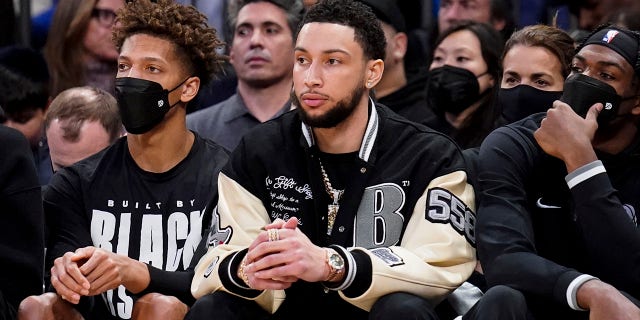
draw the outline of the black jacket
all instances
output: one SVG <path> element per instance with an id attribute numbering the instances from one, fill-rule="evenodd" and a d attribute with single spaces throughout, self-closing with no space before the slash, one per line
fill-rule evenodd
<path id="1" fill-rule="evenodd" d="M 529 305 L 539 316 L 561 318 L 563 314 L 571 314 L 567 293 L 572 282 L 583 273 L 597 277 L 636 297 L 640 297 L 640 232 L 637 227 L 636 213 L 640 206 L 640 146 L 637 142 L 618 155 L 598 155 L 604 166 L 598 161 L 585 166 L 568 175 L 563 161 L 543 153 L 533 135 L 545 113 L 540 113 L 498 129 L 488 136 L 480 149 L 479 182 L 482 192 L 478 215 L 478 252 L 489 285 L 508 285 L 525 293 L 530 298 Z"/>

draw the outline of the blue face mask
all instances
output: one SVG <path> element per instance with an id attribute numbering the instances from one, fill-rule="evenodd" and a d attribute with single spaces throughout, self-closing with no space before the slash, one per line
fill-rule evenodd
<path id="1" fill-rule="evenodd" d="M 116 98 L 123 124 L 128 132 L 132 134 L 143 134 L 151 130 L 161 122 L 168 111 L 180 101 L 172 105 L 169 104 L 168 94 L 180 87 L 188 78 L 184 80 L 171 90 L 163 89 L 161 84 L 153 81 L 143 79 L 126 77 L 116 78 L 115 83 Z"/>

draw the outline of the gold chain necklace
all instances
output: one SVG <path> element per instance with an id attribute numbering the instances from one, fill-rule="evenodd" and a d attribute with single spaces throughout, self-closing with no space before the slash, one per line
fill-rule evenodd
<path id="1" fill-rule="evenodd" d="M 324 185 L 327 192 L 332 201 L 332 203 L 328 205 L 328 213 L 327 217 L 328 221 L 327 228 L 327 235 L 331 235 L 333 227 L 339 208 L 339 202 L 345 190 L 334 189 L 332 186 L 328 176 L 323 166 L 322 161 L 318 158 L 322 175 Z"/>

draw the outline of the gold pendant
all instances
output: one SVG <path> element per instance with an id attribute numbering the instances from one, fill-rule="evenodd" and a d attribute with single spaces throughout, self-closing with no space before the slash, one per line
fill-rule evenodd
<path id="1" fill-rule="evenodd" d="M 328 217 L 327 235 L 331 235 L 333 226 L 334 225 L 338 210 L 339 210 L 339 205 L 335 204 L 329 204 L 328 207 Z"/>

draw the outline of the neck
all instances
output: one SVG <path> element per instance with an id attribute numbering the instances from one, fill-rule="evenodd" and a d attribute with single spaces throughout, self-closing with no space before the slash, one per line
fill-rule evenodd
<path id="1" fill-rule="evenodd" d="M 238 92 L 250 113 L 258 120 L 262 122 L 272 119 L 275 114 L 279 111 L 290 98 L 290 93 L 292 86 L 292 80 L 290 76 L 266 88 L 261 88 L 249 86 L 245 81 L 238 81 Z"/>
<path id="2" fill-rule="evenodd" d="M 379 99 L 389 95 L 405 86 L 407 83 L 407 79 L 405 73 L 403 64 L 398 64 L 393 68 L 385 68 L 383 76 L 380 81 L 375 87 L 376 98 Z"/>
<path id="3" fill-rule="evenodd" d="M 614 131 L 601 130 L 597 131 L 592 143 L 594 149 L 610 154 L 618 154 L 628 147 L 634 140 L 638 132 L 638 128 L 636 124 L 630 121 L 624 121 L 623 123 L 617 124 L 613 124 L 612 127 L 617 127 L 618 129 Z"/>
<path id="4" fill-rule="evenodd" d="M 174 167 L 188 155 L 193 145 L 195 138 L 194 134 L 187 130 L 185 120 L 184 114 L 180 113 L 168 118 L 147 133 L 137 135 L 129 134 L 127 137 L 128 148 L 131 155 L 138 166 L 142 169 L 149 172 L 160 173 L 165 172 Z M 179 105 L 173 108 L 181 108 Z"/>
<path id="5" fill-rule="evenodd" d="M 365 91 L 361 100 L 352 114 L 335 127 L 331 128 L 312 128 L 319 150 L 326 153 L 338 154 L 354 152 L 359 150 L 365 133 L 368 121 L 368 114 L 369 92 Z"/>

